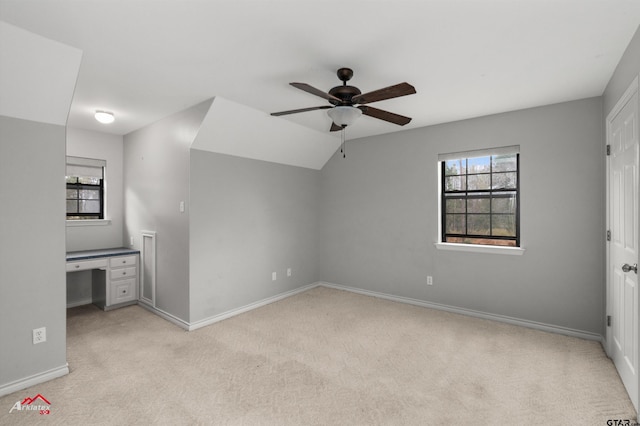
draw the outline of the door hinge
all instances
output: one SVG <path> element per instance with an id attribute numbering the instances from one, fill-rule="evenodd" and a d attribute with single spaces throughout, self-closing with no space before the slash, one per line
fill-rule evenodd
<path id="1" fill-rule="evenodd" d="M 606 239 L 607 241 L 611 241 L 611 231 L 609 230 L 607 230 L 606 235 Z"/>
<path id="2" fill-rule="evenodd" d="M 611 146 L 612 145 L 608 144 L 606 146 L 606 155 L 609 156 L 610 156 L 611 152 Z"/>
<path id="3" fill-rule="evenodd" d="M 611 325 L 611 316 L 607 316 L 607 326 L 610 327 Z"/>

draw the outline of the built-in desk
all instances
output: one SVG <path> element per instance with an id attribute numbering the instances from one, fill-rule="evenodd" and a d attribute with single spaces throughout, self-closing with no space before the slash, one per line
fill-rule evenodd
<path id="1" fill-rule="evenodd" d="M 108 249 L 68 252 L 66 256 L 66 269 L 67 273 L 80 271 L 91 270 L 92 302 L 104 310 L 109 310 L 137 303 L 139 251 L 125 248 Z"/>

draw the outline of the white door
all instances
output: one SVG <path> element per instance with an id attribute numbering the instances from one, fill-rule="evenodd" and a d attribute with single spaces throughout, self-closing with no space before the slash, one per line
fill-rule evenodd
<path id="1" fill-rule="evenodd" d="M 608 175 L 608 213 L 611 236 L 609 247 L 607 290 L 607 307 L 611 322 L 607 330 L 608 352 L 614 363 L 637 411 L 638 409 L 638 389 L 639 385 L 638 364 L 638 300 L 639 296 L 637 268 L 638 258 L 638 167 L 639 157 L 638 122 L 638 92 L 636 79 L 635 90 L 628 91 L 607 121 L 608 141 L 610 148 Z"/>

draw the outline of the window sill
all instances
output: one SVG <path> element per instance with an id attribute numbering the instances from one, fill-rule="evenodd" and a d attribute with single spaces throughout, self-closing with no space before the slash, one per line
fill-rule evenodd
<path id="1" fill-rule="evenodd" d="M 111 224 L 111 220 L 105 219 L 96 219 L 92 220 L 66 220 L 66 227 L 73 227 L 94 226 L 106 226 Z"/>
<path id="2" fill-rule="evenodd" d="M 485 245 L 458 244 L 454 243 L 434 243 L 434 244 L 438 250 L 460 251 L 482 253 L 510 255 L 524 255 L 525 249 L 518 247 L 493 246 Z"/>

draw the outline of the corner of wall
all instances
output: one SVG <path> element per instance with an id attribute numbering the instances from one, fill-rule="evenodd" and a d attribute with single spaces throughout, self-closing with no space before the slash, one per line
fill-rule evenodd
<path id="1" fill-rule="evenodd" d="M 125 222 L 123 239 L 127 243 L 133 238 L 133 248 L 142 249 L 142 231 L 156 231 L 156 283 L 154 307 L 185 322 L 190 321 L 189 300 L 189 284 L 190 158 L 190 148 L 214 99 L 210 98 L 192 107 L 162 119 L 146 127 L 124 136 L 124 210 Z"/>

